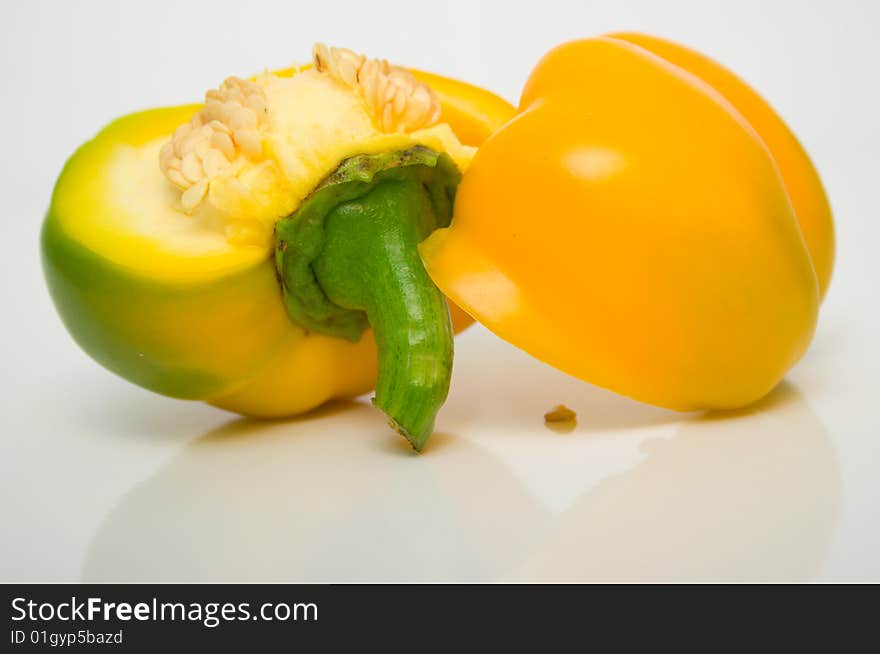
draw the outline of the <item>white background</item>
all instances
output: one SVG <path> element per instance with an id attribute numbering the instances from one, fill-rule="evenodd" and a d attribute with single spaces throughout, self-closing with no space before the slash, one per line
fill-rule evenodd
<path id="1" fill-rule="evenodd" d="M 3 400 L 0 445 L 0 580 L 340 580 L 647 579 L 880 580 L 880 423 L 878 419 L 880 235 L 880 129 L 877 2 L 548 2 L 512 3 L 438 2 L 88 2 L 5 1 L 0 6 L 1 49 L 0 158 L 0 396 Z M 514 101 L 530 68 L 545 50 L 564 39 L 622 29 L 655 32 L 701 49 L 740 73 L 771 101 L 803 141 L 823 176 L 835 211 L 839 242 L 837 267 L 812 348 L 781 389 L 756 410 L 724 419 L 683 416 L 640 405 L 567 378 L 475 327 L 459 339 L 452 395 L 437 421 L 441 432 L 420 458 L 409 453 L 365 402 L 332 408 L 287 423 L 253 424 L 204 405 L 161 398 L 112 376 L 80 352 L 63 329 L 46 293 L 38 258 L 38 232 L 55 178 L 68 155 L 110 119 L 136 109 L 195 100 L 229 74 L 245 74 L 307 58 L 313 41 L 321 40 L 481 84 Z M 549 432 L 542 425 L 543 412 L 561 401 L 578 410 L 580 426 L 568 436 Z"/>

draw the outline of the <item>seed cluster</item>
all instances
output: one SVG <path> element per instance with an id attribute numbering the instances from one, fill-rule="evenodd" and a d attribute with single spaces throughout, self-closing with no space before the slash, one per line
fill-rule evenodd
<path id="1" fill-rule="evenodd" d="M 407 70 L 389 64 L 386 60 L 370 59 L 344 48 L 332 48 L 320 43 L 313 46 L 313 60 L 316 70 L 327 74 L 360 93 L 380 127 L 384 132 L 405 132 L 427 127 L 437 122 L 440 115 L 440 103 L 432 89 L 419 81 Z"/>
<path id="2" fill-rule="evenodd" d="M 190 121 L 177 128 L 171 140 L 162 147 L 159 156 L 161 170 L 170 181 L 182 191 L 181 204 L 186 213 L 193 211 L 205 197 L 211 179 L 246 160 L 260 157 L 263 151 L 261 129 L 266 121 L 266 98 L 263 90 L 257 83 L 231 76 L 217 89 L 206 92 L 205 105 Z"/>
<path id="3" fill-rule="evenodd" d="M 218 89 L 207 91 L 204 106 L 189 122 L 178 127 L 171 140 L 161 148 L 159 156 L 162 173 L 181 191 L 181 206 L 185 212 L 192 213 L 207 195 L 211 180 L 224 173 L 234 173 L 249 161 L 257 161 L 263 154 L 263 131 L 267 122 L 267 97 L 260 83 L 230 76 Z M 439 120 L 441 104 L 432 89 L 419 81 L 407 70 L 390 65 L 386 60 L 370 59 L 343 48 L 330 48 L 323 44 L 316 44 L 313 49 L 314 68 L 320 73 L 327 74 L 360 95 L 382 132 L 406 132 L 430 126 Z"/>

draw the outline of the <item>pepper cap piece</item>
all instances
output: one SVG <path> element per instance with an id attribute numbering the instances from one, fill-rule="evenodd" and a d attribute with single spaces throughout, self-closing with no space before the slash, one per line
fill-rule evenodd
<path id="1" fill-rule="evenodd" d="M 738 408 L 765 396 L 807 350 L 815 329 L 820 297 L 816 274 L 777 164 L 760 136 L 723 96 L 693 74 L 630 42 L 600 36 L 564 44 L 544 55 L 526 84 L 518 114 L 480 147 L 458 190 L 452 226 L 436 231 L 419 247 L 428 272 L 444 293 L 497 335 L 568 374 L 643 402 L 680 411 Z"/>

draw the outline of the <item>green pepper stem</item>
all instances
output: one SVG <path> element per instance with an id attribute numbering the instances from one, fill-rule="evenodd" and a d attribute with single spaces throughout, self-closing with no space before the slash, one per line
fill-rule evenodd
<path id="1" fill-rule="evenodd" d="M 417 451 L 421 450 L 433 430 L 435 415 L 446 399 L 451 375 L 453 351 L 453 331 L 445 298 L 427 275 L 416 247 L 425 235 L 425 225 L 434 223 L 432 201 L 417 177 L 380 181 L 365 195 L 337 206 L 325 217 L 323 248 L 311 265 L 316 278 L 329 300 L 339 307 L 365 311 L 374 332 L 378 350 L 378 374 L 374 404 L 388 415 L 394 427 L 405 436 Z"/>
<path id="2" fill-rule="evenodd" d="M 392 424 L 419 452 L 431 434 L 436 414 L 448 394 L 453 352 L 451 323 L 445 298 L 428 278 L 416 246 L 436 229 L 450 225 L 455 191 L 461 175 L 450 158 L 420 145 L 402 151 L 357 155 L 343 161 L 290 215 L 276 223 L 275 263 L 289 319 L 305 329 L 356 342 L 371 324 L 378 349 L 378 374 L 374 404 L 388 414 Z"/>

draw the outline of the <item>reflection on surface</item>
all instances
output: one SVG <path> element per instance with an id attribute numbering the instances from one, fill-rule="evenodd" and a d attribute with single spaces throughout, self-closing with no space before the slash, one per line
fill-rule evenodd
<path id="1" fill-rule="evenodd" d="M 514 475 L 478 448 L 455 436 L 435 433 L 430 455 L 416 456 L 404 441 L 390 432 L 380 414 L 372 408 L 351 402 L 294 422 L 262 423 L 237 420 L 193 443 L 154 476 L 132 490 L 99 528 L 87 557 L 84 574 L 88 580 L 273 580 L 282 581 L 495 579 L 533 547 L 546 517 L 536 501 L 522 490 Z"/>
<path id="2" fill-rule="evenodd" d="M 297 581 L 687 579 L 805 579 L 814 574 L 823 557 L 839 506 L 839 476 L 836 459 L 822 426 L 795 389 L 785 385 L 753 411 L 716 418 L 686 419 L 672 436 L 643 441 L 642 452 L 633 452 L 633 464 L 621 474 L 613 470 L 562 512 L 549 511 L 514 471 L 482 446 L 459 435 L 438 434 L 425 455 L 416 456 L 387 432 L 381 416 L 369 406 L 353 403 L 322 411 L 298 421 L 270 423 L 235 420 L 182 449 L 174 459 L 124 497 L 96 533 L 83 569 L 86 580 L 255 580 Z M 561 438 L 590 443 L 594 432 L 545 438 L 545 447 L 566 447 Z M 584 471 L 597 463 L 582 446 Z M 610 431 L 606 438 L 623 437 L 619 429 Z"/>
<path id="3" fill-rule="evenodd" d="M 456 356 L 449 399 L 438 417 L 438 424 L 454 432 L 471 433 L 475 429 L 502 430 L 510 434 L 531 434 L 545 431 L 543 415 L 556 405 L 564 404 L 578 413 L 578 432 L 603 433 L 680 422 L 684 414 L 640 403 L 586 383 L 538 361 L 526 353 L 492 335 L 477 324 L 455 339 Z"/>
<path id="4" fill-rule="evenodd" d="M 823 560 L 840 505 L 840 476 L 835 454 L 823 427 L 795 388 L 785 383 L 757 406 L 746 411 L 687 421 L 672 438 L 649 440 L 642 446 L 646 459 L 630 471 L 607 478 L 579 501 L 559 522 L 540 550 L 506 576 L 511 579 L 572 580 L 805 580 L 812 577 Z"/>

